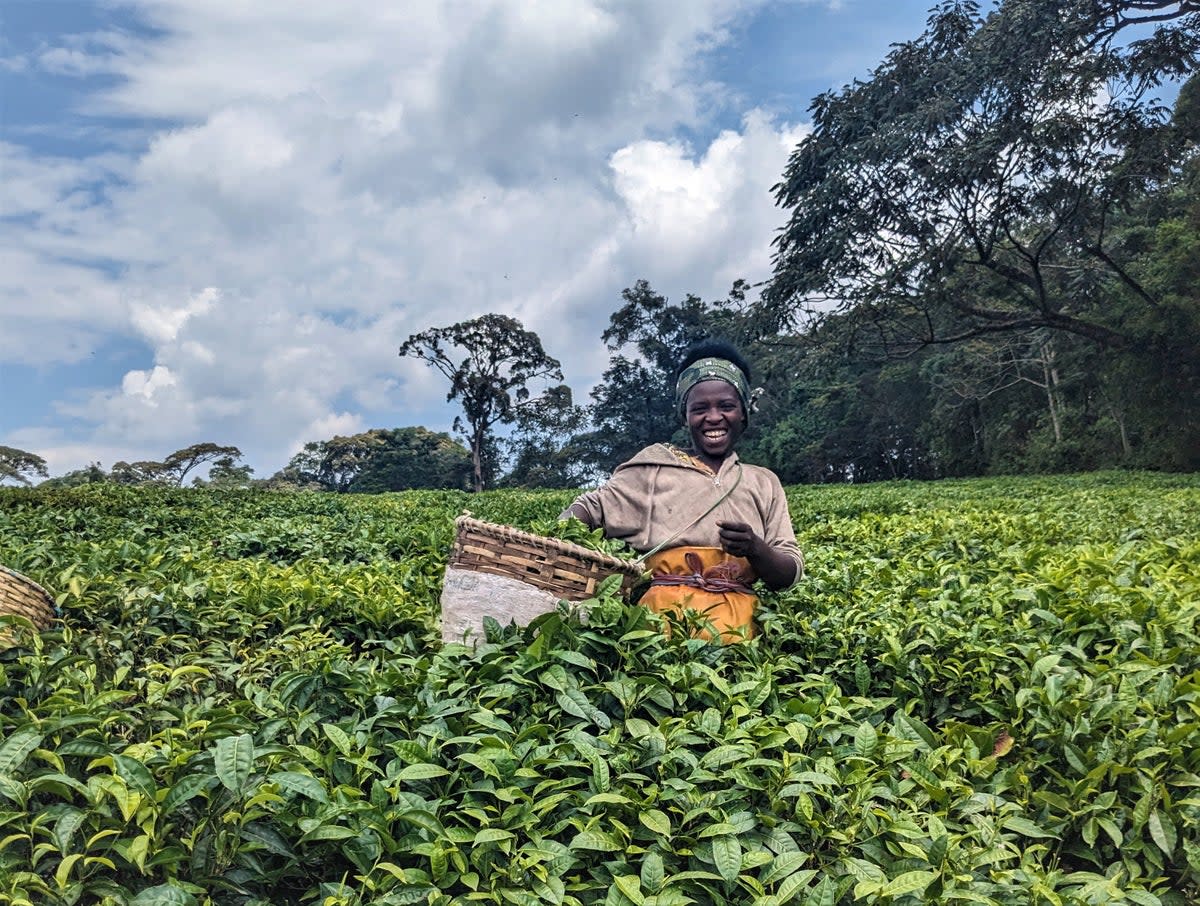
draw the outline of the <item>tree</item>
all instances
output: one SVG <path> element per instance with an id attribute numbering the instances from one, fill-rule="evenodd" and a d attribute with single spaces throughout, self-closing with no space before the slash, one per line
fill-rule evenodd
<path id="1" fill-rule="evenodd" d="M 245 471 L 246 477 L 253 469 L 235 464 L 243 455 L 237 446 L 223 446 L 208 441 L 185 447 L 170 454 L 162 461 L 139 461 L 131 463 L 121 461 L 115 462 L 107 480 L 126 485 L 166 484 L 182 487 L 187 476 L 197 468 L 207 463 L 213 463 L 219 477 L 223 476 L 228 479 Z"/>
<path id="2" fill-rule="evenodd" d="M 99 462 L 93 462 L 86 467 L 70 471 L 60 476 L 49 478 L 38 486 L 44 488 L 68 488 L 80 486 L 85 484 L 100 483 L 110 480 L 108 473 L 104 470 Z"/>
<path id="3" fill-rule="evenodd" d="M 46 462 L 42 457 L 16 448 L 5 446 L 0 446 L 0 483 L 8 480 L 12 480 L 24 485 L 29 485 L 31 476 L 46 478 L 48 474 Z"/>
<path id="4" fill-rule="evenodd" d="M 543 395 L 518 412 L 514 429 L 507 445 L 513 465 L 501 483 L 507 487 L 548 488 L 576 488 L 584 484 L 590 476 L 588 467 L 577 444 L 577 438 L 586 421 L 586 410 L 574 404 L 570 388 L 563 384 L 548 389 Z"/>
<path id="5" fill-rule="evenodd" d="M 934 477 L 937 469 L 919 432 L 928 408 L 929 385 L 920 378 L 918 357 L 895 361 L 845 353 L 846 338 L 832 335 L 844 328 L 847 318 L 832 318 L 805 344 L 767 346 L 755 357 L 756 381 L 765 389 L 752 423 L 758 428 L 739 448 L 745 459 L 771 468 L 785 483 L 866 481 Z"/>
<path id="6" fill-rule="evenodd" d="M 419 358 L 439 371 L 451 382 L 447 401 L 459 400 L 464 414 L 455 418 L 453 427 L 466 437 L 472 456 L 474 490 L 481 491 L 489 482 L 497 466 L 490 452 L 495 442 L 494 426 L 512 423 L 532 397 L 527 384 L 536 379 L 563 380 L 560 362 L 545 353 L 538 335 L 526 329 L 514 318 L 498 314 L 488 314 L 479 318 L 411 335 L 400 347 L 398 355 Z M 455 348 L 465 353 L 461 359 Z"/>
<path id="7" fill-rule="evenodd" d="M 269 480 L 271 486 L 330 491 L 337 493 L 374 493 L 421 488 L 447 488 L 464 489 L 469 485 L 471 458 L 468 450 L 445 433 L 436 433 L 418 426 L 392 429 L 373 429 L 357 434 L 310 442 L 289 461 L 288 465 Z"/>
<path id="8" fill-rule="evenodd" d="M 161 472 L 163 477 L 181 488 L 187 475 L 196 468 L 206 463 L 215 463 L 228 460 L 228 467 L 232 467 L 234 462 L 242 457 L 241 451 L 235 446 L 224 446 L 209 442 L 202 442 L 176 451 L 167 456 L 163 462 Z"/>
<path id="9" fill-rule="evenodd" d="M 1171 127 L 1152 93 L 1163 80 L 1192 72 L 1200 49 L 1200 6 L 1193 0 L 1005 0 L 985 17 L 971 0 L 948 0 L 935 9 L 921 38 L 897 46 L 869 78 L 813 100 L 814 131 L 794 151 L 775 196 L 791 217 L 776 241 L 774 273 L 761 302 L 775 327 L 818 323 L 832 312 L 853 312 L 887 352 L 1002 332 L 1044 329 L 1073 333 L 1113 349 L 1131 345 L 1124 308 L 1113 303 L 1117 294 L 1144 308 L 1162 303 L 1131 263 L 1131 252 L 1114 239 L 1115 227 L 1129 205 L 1171 183 L 1188 151 L 1188 131 Z"/>
<path id="10" fill-rule="evenodd" d="M 110 480 L 118 484 L 129 485 L 164 484 L 168 481 L 163 462 L 154 461 L 138 461 L 131 463 L 123 461 L 117 461 L 113 466 L 109 476 Z"/>
<path id="11" fill-rule="evenodd" d="M 357 478 L 361 474 L 373 457 L 385 444 L 382 430 L 374 429 L 369 431 L 347 436 L 336 436 L 328 441 L 306 444 L 305 452 L 316 459 L 313 479 L 324 488 L 339 493 L 348 492 Z"/>
<path id="12" fill-rule="evenodd" d="M 374 429 L 354 435 L 336 436 L 330 440 L 308 442 L 273 479 L 301 487 L 310 487 L 340 493 L 348 492 L 355 481 L 367 467 L 373 457 L 386 443 L 384 430 Z"/>
<path id="13" fill-rule="evenodd" d="M 360 472 L 349 485 L 349 491 L 357 493 L 374 493 L 415 489 L 465 489 L 470 486 L 472 459 L 469 451 L 444 432 L 434 432 L 419 426 L 377 432 L 383 442 L 374 449 Z"/>
<path id="14" fill-rule="evenodd" d="M 221 457 L 214 461 L 209 471 L 207 483 L 198 478 L 193 480 L 193 484 L 199 486 L 206 485 L 213 488 L 222 489 L 237 489 L 249 487 L 251 483 L 252 467 L 244 464 L 237 464 L 234 456 L 230 455 Z"/>
<path id="15" fill-rule="evenodd" d="M 743 304 L 747 284 L 737 280 L 726 299 L 709 304 L 691 293 L 679 304 L 671 304 L 666 297 L 654 291 L 646 280 L 638 280 L 633 287 L 622 290 L 623 305 L 610 316 L 610 324 L 601 336 L 611 354 L 610 365 L 591 394 L 592 401 L 589 411 L 595 430 L 577 439 L 582 454 L 596 470 L 607 473 L 646 445 L 670 439 L 681 426 L 675 407 L 673 376 L 686 348 L 710 336 L 740 339 L 739 307 Z"/>

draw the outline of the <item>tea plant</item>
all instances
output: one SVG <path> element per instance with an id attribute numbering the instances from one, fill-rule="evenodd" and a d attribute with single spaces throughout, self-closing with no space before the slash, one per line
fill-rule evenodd
<path id="1" fill-rule="evenodd" d="M 441 577 L 458 512 L 535 530 L 550 525 L 571 497 L 560 492 L 412 492 L 374 497 L 82 487 L 71 491 L 0 490 L 0 561 L 56 590 L 63 621 L 0 652 L 0 902 L 35 904 L 601 904 L 609 906 L 912 904 L 1187 904 L 1200 900 L 1200 480 L 1189 476 L 1098 476 L 791 489 L 790 500 L 809 575 L 791 591 L 763 596 L 760 638 L 748 645 L 715 647 L 616 599 L 614 582 L 600 589 L 585 626 L 567 609 L 521 629 L 494 623 L 477 650 L 441 645 L 436 621 Z"/>

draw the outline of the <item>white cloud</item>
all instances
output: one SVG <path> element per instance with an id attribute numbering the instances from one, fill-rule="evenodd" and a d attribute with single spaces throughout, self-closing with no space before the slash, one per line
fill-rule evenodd
<path id="1" fill-rule="evenodd" d="M 189 319 L 196 315 L 202 315 L 211 309 L 219 297 L 218 289 L 211 287 L 207 287 L 187 301 L 182 307 L 165 308 L 144 304 L 133 304 L 131 314 L 132 325 L 147 339 L 156 345 L 172 342 Z"/>
<path id="2" fill-rule="evenodd" d="M 79 77 L 108 72 L 110 67 L 103 58 L 78 48 L 57 47 L 46 50 L 37 57 L 38 67 L 54 74 Z"/>
<path id="3" fill-rule="evenodd" d="M 203 439 L 239 445 L 260 474 L 274 471 L 304 442 L 376 426 L 418 424 L 447 431 L 446 385 L 435 371 L 396 354 L 407 334 L 493 311 L 515 314 L 561 359 L 580 401 L 608 358 L 599 337 L 624 288 L 643 277 L 667 295 L 723 296 L 734 279 L 767 276 L 770 237 L 781 221 L 769 193 L 801 131 L 751 110 L 740 125 L 694 147 L 670 136 L 683 127 L 702 135 L 723 89 L 696 77 L 697 57 L 754 3 L 720 0 L 685 4 L 570 2 L 293 3 L 289 0 L 143 0 L 134 4 L 161 33 L 99 47 L 119 82 L 90 97 L 91 109 L 156 124 L 150 140 L 136 151 L 76 161 L 50 159 L 0 144 L 0 210 L 21 218 L 0 225 L 0 311 L 16 329 L 0 336 L 0 361 L 77 362 L 108 336 L 140 339 L 149 349 L 117 386 L 95 386 L 56 405 L 64 436 L 44 437 L 62 461 L 74 449 L 80 466 L 106 449 L 144 460 Z"/>
<path id="4" fill-rule="evenodd" d="M 157 365 L 150 371 L 134 370 L 127 372 L 122 380 L 121 391 L 126 397 L 138 398 L 141 404 L 157 408 L 158 402 L 155 398 L 159 391 L 176 385 L 176 380 L 170 369 L 162 365 Z"/>
<path id="5" fill-rule="evenodd" d="M 309 422 L 295 437 L 290 445 L 289 452 L 293 455 L 302 449 L 305 443 L 314 440 L 325 440 L 337 436 L 347 436 L 362 432 L 366 427 L 360 415 L 347 412 L 338 412 L 324 415 Z"/>
<path id="6" fill-rule="evenodd" d="M 632 236 L 629 242 L 631 263 L 638 274 L 670 286 L 679 286 L 708 297 L 722 295 L 738 276 L 751 279 L 765 276 L 769 268 L 769 239 L 780 220 L 770 192 L 792 149 L 808 130 L 804 127 L 777 126 L 765 113 L 754 109 L 745 116 L 740 132 L 723 131 L 698 155 L 682 142 L 642 141 L 626 146 L 611 156 L 615 187 L 626 206 Z M 695 282 L 687 284 L 688 274 L 696 274 Z"/>

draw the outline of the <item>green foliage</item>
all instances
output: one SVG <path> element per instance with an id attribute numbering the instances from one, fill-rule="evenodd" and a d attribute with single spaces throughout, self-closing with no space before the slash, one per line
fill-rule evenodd
<path id="1" fill-rule="evenodd" d="M 574 405 L 570 388 L 564 384 L 547 389 L 539 398 L 531 400 L 517 412 L 513 432 L 507 443 L 512 464 L 500 484 L 505 487 L 550 488 L 571 488 L 580 486 L 587 478 L 587 467 L 581 460 L 576 436 L 585 422 L 587 412 L 581 407 Z"/>
<path id="2" fill-rule="evenodd" d="M 162 465 L 162 474 L 177 486 L 183 486 L 187 475 L 197 468 L 208 463 L 213 463 L 217 470 L 219 478 L 228 480 L 248 477 L 249 472 L 243 473 L 235 464 L 242 456 L 240 449 L 235 446 L 224 446 L 209 442 L 205 442 L 192 445 L 174 452 L 167 456 Z"/>
<path id="3" fill-rule="evenodd" d="M 1079 478 L 791 488 L 790 503 L 809 569 L 800 586 L 762 599 L 760 638 L 742 646 L 716 647 L 613 597 L 614 579 L 599 590 L 586 624 L 563 610 L 520 630 L 493 620 L 478 651 L 438 642 L 437 597 L 455 516 L 467 503 L 479 518 L 542 529 L 571 499 L 570 493 L 415 491 L 371 497 L 87 485 L 70 490 L 0 490 L 0 560 L 56 590 L 62 624 L 0 655 L 0 901 L 35 904 L 540 904 L 636 906 L 700 903 L 915 906 L 920 903 L 1185 905 L 1200 897 L 1200 524 L 1200 480 L 1182 476 L 1100 474 Z"/>
<path id="4" fill-rule="evenodd" d="M 444 433 L 435 433 L 422 426 L 389 429 L 374 429 L 351 436 L 336 436 L 330 440 L 309 442 L 289 461 L 288 465 L 269 480 L 268 486 L 275 488 L 323 490 L 338 492 L 374 493 L 413 489 L 466 488 L 472 468 L 469 451 Z"/>
<path id="5" fill-rule="evenodd" d="M 217 458 L 210 467 L 207 481 L 195 477 L 193 484 L 199 486 L 207 486 L 225 490 L 248 487 L 251 481 L 250 477 L 253 473 L 253 468 L 247 465 L 236 463 L 236 458 L 230 455 Z"/>
<path id="6" fill-rule="evenodd" d="M 201 466 L 209 465 L 209 480 L 215 487 L 233 488 L 246 486 L 253 469 L 248 466 L 237 464 L 243 455 L 237 446 L 219 445 L 212 442 L 201 442 L 178 450 L 170 454 L 162 461 L 115 462 L 110 473 L 105 474 L 97 462 L 88 469 L 75 471 L 54 482 L 51 487 L 68 487 L 100 481 L 108 481 L 124 485 L 167 485 L 182 487 L 188 475 Z M 193 482 L 197 486 L 210 483 L 199 477 L 194 477 Z"/>
<path id="7" fill-rule="evenodd" d="M 465 489 L 469 485 L 471 470 L 470 452 L 444 432 L 433 432 L 419 426 L 393 429 L 389 432 L 382 432 L 383 444 L 368 459 L 363 469 L 349 485 L 349 490 L 360 493 L 370 493 L 416 489 Z"/>
<path id="8" fill-rule="evenodd" d="M 894 47 L 869 77 L 813 100 L 813 132 L 796 147 L 776 193 L 789 218 L 777 241 L 774 274 L 754 312 L 767 339 L 844 352 L 847 363 L 823 380 L 839 389 L 798 394 L 821 411 L 783 417 L 780 436 L 762 435 L 775 463 L 803 462 L 794 472 L 887 477 L 886 464 L 905 477 L 1126 467 L 1195 470 L 1200 462 L 1200 307 L 1196 268 L 1200 246 L 1196 128 L 1200 11 L 1189 2 L 1112 3 L 1005 0 L 996 3 L 946 2 L 933 9 L 924 34 Z M 920 353 L 923 399 L 904 400 L 904 388 L 877 363 Z M 1185 80 L 1173 114 L 1160 101 L 1164 82 Z M 802 384 L 820 383 L 801 356 L 793 361 Z M 860 462 L 845 443 L 859 433 Z"/>
<path id="9" fill-rule="evenodd" d="M 935 8 L 921 37 L 896 46 L 868 79 L 817 97 L 812 104 L 814 130 L 793 153 L 776 196 L 791 216 L 778 241 L 775 274 L 764 299 L 780 325 L 831 310 L 861 309 L 863 327 L 886 345 L 908 346 L 1040 327 L 1084 336 L 1108 346 L 1126 346 L 1131 340 L 1112 296 L 1127 290 L 1141 307 L 1160 302 L 1130 263 L 1129 249 L 1112 236 L 1112 221 L 1130 206 L 1171 183 L 1189 152 L 1185 132 L 1171 125 L 1155 91 L 1162 81 L 1194 73 L 1200 48 L 1200 13 L 1191 2 L 1111 3 L 1004 0 L 983 14 L 976 2 L 946 2 Z"/>
<path id="10" fill-rule="evenodd" d="M 544 537 L 549 537 L 571 542 L 585 548 L 623 559 L 634 559 L 638 554 L 623 541 L 605 537 L 603 528 L 589 528 L 584 522 L 572 516 L 565 519 L 550 518 L 531 521 L 527 530 Z"/>
<path id="11" fill-rule="evenodd" d="M 84 468 L 72 470 L 62 475 L 47 479 L 39 485 L 44 488 L 63 488 L 76 487 L 80 485 L 105 481 L 109 480 L 109 475 L 101 466 L 99 462 L 93 462 Z"/>
<path id="12" fill-rule="evenodd" d="M 0 445 L 0 482 L 11 480 L 26 485 L 30 483 L 30 476 L 46 477 L 48 473 L 45 460 L 35 454 L 14 448 Z"/>

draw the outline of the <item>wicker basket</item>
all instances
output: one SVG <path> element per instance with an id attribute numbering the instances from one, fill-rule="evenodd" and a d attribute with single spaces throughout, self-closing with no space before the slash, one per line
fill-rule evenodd
<path id="1" fill-rule="evenodd" d="M 612 574 L 622 574 L 622 593 L 626 594 L 642 575 L 643 570 L 639 565 L 565 541 L 540 536 L 507 526 L 488 523 L 463 515 L 456 519 L 456 537 L 448 564 L 449 568 L 488 573 L 515 579 L 572 602 L 581 601 L 593 596 L 599 583 Z"/>
<path id="2" fill-rule="evenodd" d="M 53 597 L 41 586 L 27 577 L 6 567 L 0 566 L 0 616 L 16 615 L 28 618 L 39 632 L 49 628 L 55 618 L 55 609 Z M 7 631 L 0 628 L 0 643 L 6 641 Z"/>

